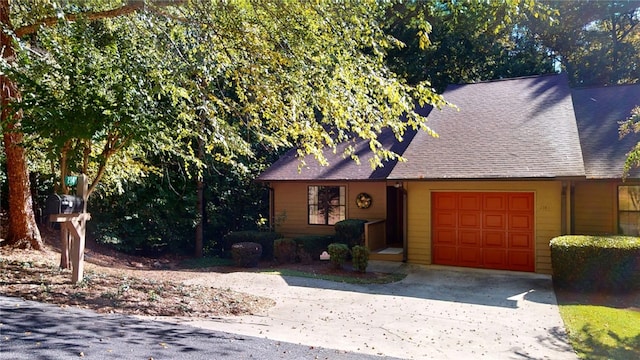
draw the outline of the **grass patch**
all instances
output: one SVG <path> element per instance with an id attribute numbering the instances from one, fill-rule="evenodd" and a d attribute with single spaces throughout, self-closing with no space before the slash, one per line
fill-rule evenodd
<path id="1" fill-rule="evenodd" d="M 190 269 L 195 269 L 215 267 L 224 266 L 233 266 L 234 264 L 233 260 L 231 259 L 216 257 L 204 257 L 200 258 L 192 258 L 184 260 L 180 265 L 183 267 Z"/>
<path id="2" fill-rule="evenodd" d="M 640 359 L 640 311 L 625 308 L 621 309 L 606 306 L 585 304 L 560 304 L 559 308 L 573 348 L 581 359 Z"/>
<path id="3" fill-rule="evenodd" d="M 397 273 L 376 273 L 375 276 L 357 276 L 357 274 L 351 275 L 343 275 L 325 274 L 301 271 L 300 270 L 284 269 L 267 269 L 263 270 L 258 270 L 258 272 L 269 274 L 284 276 L 291 276 L 326 280 L 336 282 L 354 284 L 385 284 L 399 281 L 405 278 L 407 274 Z"/>

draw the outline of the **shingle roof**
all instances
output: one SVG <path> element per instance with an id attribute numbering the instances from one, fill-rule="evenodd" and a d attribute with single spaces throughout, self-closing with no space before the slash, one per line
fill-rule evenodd
<path id="1" fill-rule="evenodd" d="M 640 140 L 640 136 L 631 134 L 619 141 L 618 132 L 619 122 L 629 117 L 633 107 L 640 104 L 640 84 L 570 90 L 566 75 L 559 74 L 450 86 L 444 93 L 445 99 L 458 106 L 459 110 L 447 108 L 430 112 L 428 125 L 441 136 L 434 139 L 424 132 L 408 133 L 400 144 L 389 130 L 383 132 L 379 138 L 386 148 L 403 155 L 408 161 L 403 163 L 387 162 L 383 168 L 372 170 L 368 162 L 371 156 L 367 141 L 356 142 L 356 153 L 360 156 L 361 165 L 341 155 L 346 145 L 339 146 L 335 154 L 328 150 L 324 152 L 330 165 L 324 168 L 313 158 L 307 158 L 307 167 L 298 172 L 299 160 L 294 149 L 282 157 L 260 176 L 258 180 L 362 180 L 403 179 L 470 179 L 584 177 L 597 179 L 620 178 L 627 152 Z M 640 179 L 640 170 L 636 169 L 629 176 Z M 423 114 L 428 114 L 431 109 L 419 109 Z"/>
<path id="2" fill-rule="evenodd" d="M 391 179 L 467 179 L 490 178 L 540 178 L 584 176 L 583 162 L 567 77 L 561 74 L 486 82 L 448 87 L 444 94 L 445 99 L 457 106 L 459 111 L 447 107 L 441 111 L 432 111 L 429 117 L 429 126 L 439 134 L 440 138 L 433 138 L 424 132 L 417 133 L 403 155 L 408 161 L 396 165 L 390 175 Z"/>
<path id="3" fill-rule="evenodd" d="M 630 134 L 620 140 L 618 134 L 619 122 L 628 118 L 633 108 L 640 105 L 640 84 L 592 88 L 574 89 L 572 95 L 578 126 L 580 133 L 582 149 L 585 165 L 586 177 L 596 179 L 621 178 L 626 155 L 640 139 L 637 134 Z M 629 174 L 632 177 L 640 177 L 640 171 L 636 169 Z"/>
<path id="4" fill-rule="evenodd" d="M 345 158 L 343 154 L 347 144 L 340 144 L 334 154 L 330 149 L 323 152 L 330 166 L 322 166 L 311 155 L 305 158 L 306 166 L 299 171 L 300 160 L 296 155 L 296 149 L 290 150 L 257 178 L 262 181 L 281 180 L 379 180 L 386 179 L 397 161 L 386 162 L 383 168 L 372 169 L 369 162 L 372 157 L 368 141 L 360 140 L 354 143 L 355 151 L 361 161 L 359 165 L 349 157 Z M 391 130 L 386 129 L 378 137 L 384 148 L 389 149 L 398 154 L 403 154 L 407 146 L 411 141 L 416 131 L 406 131 L 403 142 L 397 141 Z"/>

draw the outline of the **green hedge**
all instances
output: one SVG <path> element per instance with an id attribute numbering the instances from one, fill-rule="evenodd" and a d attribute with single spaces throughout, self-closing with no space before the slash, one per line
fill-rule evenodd
<path id="1" fill-rule="evenodd" d="M 262 254 L 262 248 L 261 244 L 253 242 L 241 242 L 233 244 L 231 248 L 232 256 L 234 262 L 237 266 L 244 267 L 257 267 Z"/>
<path id="2" fill-rule="evenodd" d="M 335 231 L 335 241 L 341 243 L 347 244 L 350 248 L 357 245 L 364 245 L 363 243 L 364 225 L 368 220 L 356 219 L 347 219 L 337 222 L 334 227 Z"/>
<path id="3" fill-rule="evenodd" d="M 629 291 L 640 290 L 640 238 L 624 236 L 579 236 L 573 235 L 554 238 L 550 243 L 554 283 L 561 287 L 577 290 L 598 291 Z"/>
<path id="4" fill-rule="evenodd" d="M 224 250 L 227 255 L 230 251 L 233 244 L 245 242 L 252 242 L 260 244 L 262 247 L 262 260 L 272 260 L 273 258 L 274 241 L 282 236 L 277 233 L 273 232 L 247 230 L 249 231 L 243 231 L 231 232 L 224 237 Z"/>
<path id="5" fill-rule="evenodd" d="M 278 263 L 283 264 L 295 263 L 297 255 L 298 249 L 298 245 L 293 239 L 289 238 L 283 238 L 274 240 L 274 258 Z"/>
<path id="6" fill-rule="evenodd" d="M 349 254 L 349 248 L 346 244 L 340 243 L 333 243 L 328 246 L 328 252 L 330 256 L 330 261 L 336 269 L 341 269 L 346 261 L 347 257 Z"/>
<path id="7" fill-rule="evenodd" d="M 322 252 L 328 250 L 328 245 L 334 242 L 334 236 L 330 235 L 306 235 L 293 238 L 299 246 L 311 256 L 312 260 L 318 260 Z"/>
<path id="8" fill-rule="evenodd" d="M 366 268 L 368 267 L 368 264 L 370 252 L 368 248 L 369 247 L 357 245 L 351 249 L 352 255 L 352 264 L 355 271 L 366 272 Z"/>

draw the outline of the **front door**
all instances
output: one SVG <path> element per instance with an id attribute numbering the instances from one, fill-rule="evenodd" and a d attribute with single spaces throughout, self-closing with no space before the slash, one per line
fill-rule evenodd
<path id="1" fill-rule="evenodd" d="M 386 231 L 387 247 L 396 248 L 403 248 L 404 226 L 403 227 L 404 214 L 403 193 L 403 189 L 392 186 L 387 186 L 387 206 Z"/>

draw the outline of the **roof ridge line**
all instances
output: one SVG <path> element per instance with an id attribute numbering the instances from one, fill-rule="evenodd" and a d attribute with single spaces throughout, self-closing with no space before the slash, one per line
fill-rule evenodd
<path id="1" fill-rule="evenodd" d="M 528 79 L 539 78 L 551 76 L 566 75 L 563 71 L 559 73 L 547 73 L 543 74 L 531 75 L 517 77 L 507 78 L 503 78 L 487 80 L 483 80 L 475 82 L 468 82 L 452 83 L 447 86 L 455 86 L 468 85 L 488 83 L 519 80 Z"/>

